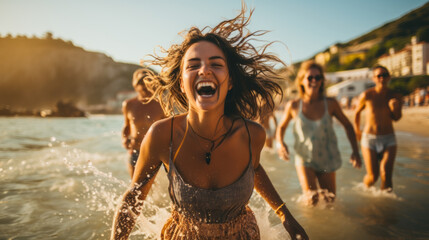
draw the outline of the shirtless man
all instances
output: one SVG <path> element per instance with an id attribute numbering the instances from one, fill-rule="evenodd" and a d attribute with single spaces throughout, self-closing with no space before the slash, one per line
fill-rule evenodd
<path id="1" fill-rule="evenodd" d="M 128 151 L 130 155 L 128 166 L 129 171 L 132 179 L 134 171 L 134 168 L 138 158 L 141 143 L 145 135 L 152 123 L 165 117 L 164 113 L 159 103 L 154 100 L 148 101 L 154 92 L 146 85 L 147 83 L 144 79 L 146 75 L 146 69 L 139 69 L 134 72 L 133 77 L 132 84 L 138 95 L 134 98 L 126 100 L 122 103 L 122 109 L 125 119 L 125 123 L 122 132 L 122 144 Z"/>
<path id="2" fill-rule="evenodd" d="M 357 138 L 361 141 L 362 152 L 367 172 L 363 180 L 364 184 L 369 187 L 375 183 L 380 175 L 381 181 L 381 189 L 386 189 L 391 192 L 393 187 L 392 180 L 393 167 L 397 149 L 396 140 L 393 127 L 393 121 L 398 121 L 402 115 L 401 107 L 402 109 L 401 96 L 396 94 L 387 88 L 388 83 L 391 78 L 387 69 L 382 66 L 377 66 L 373 68 L 373 80 L 376 85 L 362 93 L 360 97 L 355 111 L 354 122 L 354 126 Z M 366 108 L 365 125 L 362 133 L 360 129 L 360 112 Z"/>

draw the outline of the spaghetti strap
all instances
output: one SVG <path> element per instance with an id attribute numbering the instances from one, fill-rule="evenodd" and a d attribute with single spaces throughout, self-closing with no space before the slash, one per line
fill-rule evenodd
<path id="1" fill-rule="evenodd" d="M 328 113 L 329 115 L 328 105 L 326 97 L 324 97 L 324 103 L 325 109 L 325 113 Z"/>
<path id="2" fill-rule="evenodd" d="M 195 239 L 202 235 L 206 239 L 204 234 L 209 234 L 207 239 L 225 239 L 229 237 L 232 230 L 224 227 L 223 223 L 228 223 L 237 219 L 246 212 L 246 207 L 254 189 L 254 179 L 255 172 L 252 166 L 252 151 L 249 149 L 249 158 L 248 163 L 241 176 L 229 185 L 219 188 L 211 188 L 207 189 L 194 186 L 183 179 L 174 162 L 174 157 L 180 150 L 180 146 L 176 147 L 171 155 L 169 172 L 167 174 L 169 181 L 169 194 L 173 204 L 172 212 L 185 217 L 183 221 L 175 217 L 171 218 L 168 224 L 164 227 L 166 235 L 172 234 L 175 236 L 181 235 Z M 245 223 L 239 223 L 238 226 L 244 232 L 241 238 L 233 238 L 236 239 L 250 239 L 250 235 L 246 234 L 248 221 L 247 218 Z M 238 120 L 243 119 L 249 138 L 249 148 L 251 145 L 251 136 L 249 126 L 244 118 L 238 117 L 231 120 Z M 212 238 L 216 232 L 215 226 L 223 226 L 218 228 L 227 235 Z M 197 230 L 199 235 L 191 235 L 190 231 L 194 229 L 198 226 Z M 240 132 L 242 139 L 245 144 L 245 132 Z M 181 156 L 179 162 L 185 157 L 193 157 L 189 152 L 186 156 Z M 197 223 L 201 222 L 206 226 L 210 226 L 207 229 Z M 187 127 L 190 132 L 192 127 L 188 122 Z M 186 135 L 184 132 L 181 141 L 184 142 Z M 180 239 L 175 237 L 171 238 L 168 237 L 160 239 Z M 239 127 L 242 131 L 243 124 Z M 188 229 L 185 224 L 190 224 Z M 225 229 L 229 230 L 225 233 Z M 196 157 L 195 153 L 192 154 Z"/>
<path id="3" fill-rule="evenodd" d="M 174 163 L 177 156 L 182 146 L 187 135 L 188 129 L 189 124 L 187 120 L 187 122 L 185 132 L 185 133 L 179 146 L 178 149 L 177 149 L 173 159 L 172 158 L 173 163 Z"/>
<path id="4" fill-rule="evenodd" d="M 250 157 L 249 164 L 253 163 L 252 162 L 252 158 L 251 143 L 251 139 L 250 132 L 248 128 L 246 120 L 243 118 L 242 118 L 244 122 L 248 135 L 249 139 L 249 155 Z"/>
<path id="5" fill-rule="evenodd" d="M 170 147 L 169 145 L 170 151 L 170 159 L 169 157 L 170 161 L 172 159 L 173 145 L 173 126 L 174 116 L 173 114 L 171 121 L 171 126 L 170 141 Z"/>

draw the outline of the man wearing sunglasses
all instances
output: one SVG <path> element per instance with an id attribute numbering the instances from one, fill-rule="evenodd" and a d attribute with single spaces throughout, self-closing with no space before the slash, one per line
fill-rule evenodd
<path id="1" fill-rule="evenodd" d="M 366 169 L 366 174 L 363 180 L 364 184 L 368 187 L 373 185 L 380 176 L 381 180 L 381 190 L 392 191 L 393 187 L 392 180 L 393 167 L 397 149 L 396 139 L 394 134 L 393 121 L 398 121 L 402 115 L 402 107 L 401 96 L 388 88 L 388 83 L 391 78 L 388 70 L 382 66 L 377 66 L 373 68 L 373 80 L 376 85 L 362 93 L 355 111 L 354 126 L 357 138 L 361 141 L 361 147 Z M 366 108 L 365 123 L 362 133 L 360 129 L 360 113 Z"/>

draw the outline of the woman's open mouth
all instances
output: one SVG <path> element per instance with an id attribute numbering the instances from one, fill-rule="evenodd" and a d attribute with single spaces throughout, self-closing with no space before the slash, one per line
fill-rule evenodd
<path id="1" fill-rule="evenodd" d="M 213 96 L 216 92 L 217 89 L 215 84 L 212 82 L 199 82 L 196 87 L 196 91 L 198 95 L 205 97 L 209 97 Z"/>

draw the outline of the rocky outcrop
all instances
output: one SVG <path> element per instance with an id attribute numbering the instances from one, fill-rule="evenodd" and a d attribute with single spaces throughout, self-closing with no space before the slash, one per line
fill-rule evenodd
<path id="1" fill-rule="evenodd" d="M 12 109 L 24 108 L 28 110 L 46 108 L 54 109 L 59 99 L 68 102 L 73 102 L 80 107 L 95 104 L 102 104 L 115 97 L 118 92 L 132 90 L 131 82 L 132 74 L 139 66 L 135 64 L 119 63 L 103 53 L 91 52 L 75 46 L 70 42 L 66 42 L 60 39 L 47 38 L 43 39 L 30 38 L 22 37 L 0 37 L 0 106 L 7 106 Z"/>

